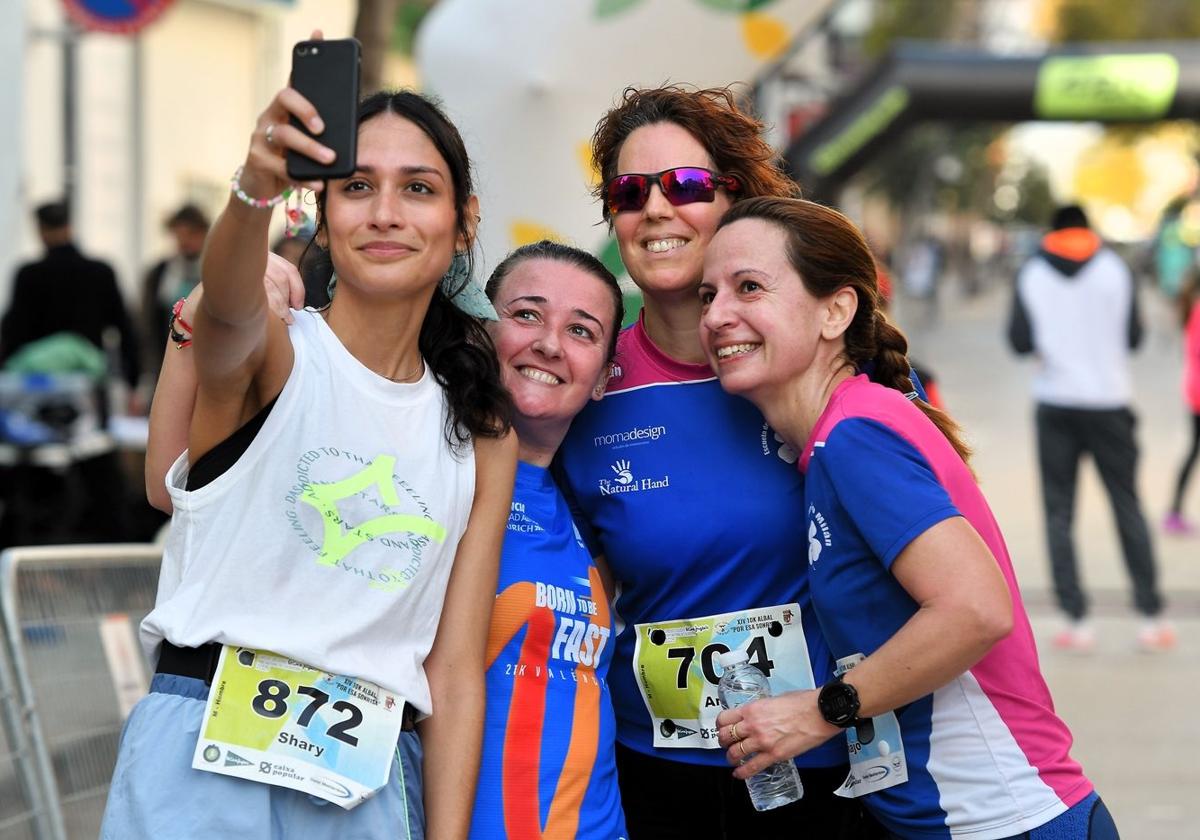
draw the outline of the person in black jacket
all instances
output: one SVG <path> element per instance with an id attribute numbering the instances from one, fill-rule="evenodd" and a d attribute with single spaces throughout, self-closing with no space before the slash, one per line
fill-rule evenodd
<path id="1" fill-rule="evenodd" d="M 140 372 L 139 341 L 110 265 L 84 256 L 73 243 L 68 206 L 63 201 L 40 205 L 35 213 L 46 252 L 42 259 L 22 266 L 16 275 L 10 304 L 0 323 L 0 367 L 20 349 L 48 336 L 64 332 L 75 333 L 103 350 L 105 331 L 116 330 L 120 341 L 120 374 L 130 387 L 130 411 L 138 409 L 137 388 Z M 63 542 L 125 541 L 142 536 L 131 532 L 127 486 L 116 451 L 111 449 L 73 459 L 69 471 L 52 470 L 22 462 L 0 477 L 0 505 L 5 515 L 0 518 L 0 546 Z M 99 382 L 96 391 L 104 425 L 109 413 L 105 383 Z"/>
<path id="2" fill-rule="evenodd" d="M 89 258 L 82 254 L 73 242 L 68 205 L 64 201 L 40 205 L 36 210 L 39 234 L 46 248 L 45 256 L 41 260 L 23 265 L 16 274 L 9 308 L 0 323 L 0 366 L 19 349 L 33 342 L 59 332 L 75 332 L 103 350 L 103 332 L 114 327 L 120 338 L 120 373 L 132 389 L 136 388 L 140 374 L 139 341 L 119 289 L 114 271 L 107 263 Z"/>

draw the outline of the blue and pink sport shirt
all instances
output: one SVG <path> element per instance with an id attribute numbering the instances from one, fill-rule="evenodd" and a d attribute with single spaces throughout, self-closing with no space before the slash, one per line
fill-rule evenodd
<path id="1" fill-rule="evenodd" d="M 1012 837 L 1047 823 L 1092 793 L 1092 785 L 1069 754 L 1072 738 L 1067 726 L 1055 715 L 1052 699 L 1041 674 L 1031 628 L 1021 601 L 1012 564 L 1000 530 L 971 472 L 933 423 L 901 394 L 858 375 L 838 385 L 801 455 L 800 468 L 806 475 L 805 500 L 809 574 L 813 608 L 835 659 L 859 653 L 869 656 L 903 626 L 919 607 L 891 575 L 891 564 L 916 537 L 948 517 L 963 516 L 982 537 L 1002 570 L 1013 599 L 1014 629 L 972 668 L 935 692 L 896 710 L 908 764 L 909 782 L 864 796 L 863 801 L 890 831 L 902 837 L 967 837 L 978 840 Z"/>

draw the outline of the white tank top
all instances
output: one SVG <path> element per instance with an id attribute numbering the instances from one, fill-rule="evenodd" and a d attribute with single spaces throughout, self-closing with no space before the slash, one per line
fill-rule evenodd
<path id="1" fill-rule="evenodd" d="M 156 604 L 141 626 L 143 642 L 154 660 L 161 639 L 189 648 L 213 642 L 271 650 L 332 673 L 367 679 L 401 694 L 423 714 L 432 712 L 423 666 L 437 629 L 453 558 L 467 523 L 474 494 L 475 470 L 473 447 L 452 450 L 445 439 L 446 398 L 429 369 L 416 384 L 397 384 L 375 374 L 352 357 L 317 312 L 299 312 L 289 332 L 296 356 L 293 369 L 267 419 L 247 449 L 226 472 L 200 489 L 184 491 L 189 465 L 186 451 L 169 470 L 167 484 L 175 510 L 165 549 Z"/>

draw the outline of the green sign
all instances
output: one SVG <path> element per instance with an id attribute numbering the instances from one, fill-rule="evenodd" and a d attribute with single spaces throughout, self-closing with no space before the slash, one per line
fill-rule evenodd
<path id="1" fill-rule="evenodd" d="M 872 103 L 842 131 L 816 149 L 811 158 L 811 167 L 818 175 L 828 175 L 837 169 L 868 143 L 889 127 L 908 105 L 910 98 L 909 92 L 903 86 L 893 86 Z"/>
<path id="2" fill-rule="evenodd" d="M 1173 55 L 1153 54 L 1053 57 L 1044 61 L 1039 69 L 1034 105 L 1035 114 L 1042 119 L 1067 120 L 1152 120 L 1162 118 L 1167 112 L 1176 94 L 1179 74 L 1178 61 Z"/>

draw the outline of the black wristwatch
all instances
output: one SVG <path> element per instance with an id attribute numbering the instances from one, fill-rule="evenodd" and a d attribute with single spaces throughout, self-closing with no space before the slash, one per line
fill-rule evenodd
<path id="1" fill-rule="evenodd" d="M 844 683 L 841 676 L 837 676 L 823 686 L 818 694 L 818 708 L 825 720 L 833 725 L 844 729 L 856 724 L 861 703 L 856 690 L 852 685 Z"/>

